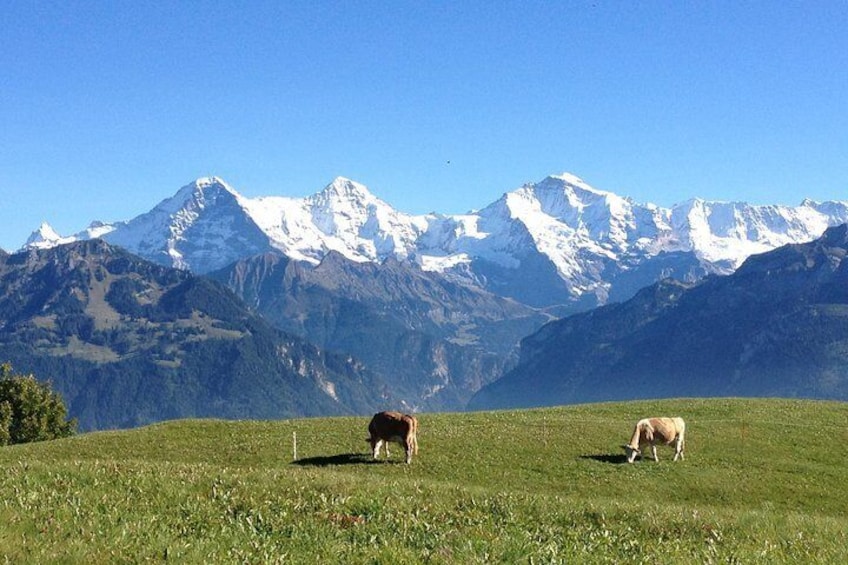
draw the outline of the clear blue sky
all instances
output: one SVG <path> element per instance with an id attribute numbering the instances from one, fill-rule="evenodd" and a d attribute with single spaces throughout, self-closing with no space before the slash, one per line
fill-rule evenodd
<path id="1" fill-rule="evenodd" d="M 458 213 L 483 206 L 524 183 L 569 170 L 593 185 L 640 201 L 668 205 L 690 198 L 796 204 L 802 199 L 848 199 L 848 1 L 719 1 L 373 2 L 25 1 L 0 1 L 0 247 L 13 251 L 45 219 L 65 236 L 83 228 L 92 220 L 112 221 L 136 217 L 199 176 L 219 175 L 245 195 L 312 195 L 338 175 L 358 180 L 395 207 L 411 213 Z"/>

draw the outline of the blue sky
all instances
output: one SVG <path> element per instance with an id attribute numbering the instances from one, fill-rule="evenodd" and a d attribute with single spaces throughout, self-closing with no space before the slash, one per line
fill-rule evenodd
<path id="1" fill-rule="evenodd" d="M 802 199 L 848 199 L 848 2 L 776 2 L 582 1 L 542 2 L 129 2 L 35 2 L 13 0 L 0 5 L 0 248 L 14 251 L 43 220 L 68 235 L 96 220 L 123 220 L 143 213 L 197 177 L 218 174 L 246 196 L 314 194 L 338 175 L 358 180 L 395 207 L 411 213 L 458 213 L 483 206 L 522 184 L 568 170 L 600 189 L 665 206 L 693 197 L 795 205 Z"/>

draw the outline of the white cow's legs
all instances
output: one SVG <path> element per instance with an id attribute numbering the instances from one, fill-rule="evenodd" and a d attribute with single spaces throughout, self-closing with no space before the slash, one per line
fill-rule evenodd
<path id="1" fill-rule="evenodd" d="M 684 458 L 684 452 L 683 454 L 684 444 L 682 438 L 678 437 L 675 443 L 675 452 L 674 461 L 677 461 L 678 459 L 683 460 Z"/>

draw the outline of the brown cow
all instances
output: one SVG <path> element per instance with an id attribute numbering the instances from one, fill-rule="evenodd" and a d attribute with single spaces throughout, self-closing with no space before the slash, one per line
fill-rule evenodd
<path id="1" fill-rule="evenodd" d="M 417 434 L 419 421 L 413 416 L 392 411 L 384 411 L 374 415 L 368 426 L 370 437 L 365 440 L 370 443 L 374 459 L 378 459 L 380 446 L 384 444 L 387 459 L 389 457 L 388 442 L 395 442 L 403 445 L 406 455 L 406 463 L 409 464 L 413 453 L 418 454 Z"/>
<path id="2" fill-rule="evenodd" d="M 637 455 L 641 455 L 640 445 L 650 444 L 653 460 L 658 461 L 656 448 L 657 444 L 669 445 L 674 444 L 675 450 L 674 461 L 683 460 L 684 456 L 685 441 L 684 437 L 685 431 L 685 424 L 682 418 L 677 417 L 673 418 L 648 418 L 640 420 L 636 423 L 632 436 L 628 444 L 622 446 L 626 453 L 628 463 L 632 463 Z"/>

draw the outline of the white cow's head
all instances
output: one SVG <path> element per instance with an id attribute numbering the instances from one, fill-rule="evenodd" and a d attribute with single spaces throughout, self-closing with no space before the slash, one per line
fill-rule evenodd
<path id="1" fill-rule="evenodd" d="M 633 463 L 637 455 L 641 455 L 641 451 L 639 448 L 635 448 L 628 444 L 622 445 L 622 447 L 626 454 L 626 458 L 628 463 Z"/>

